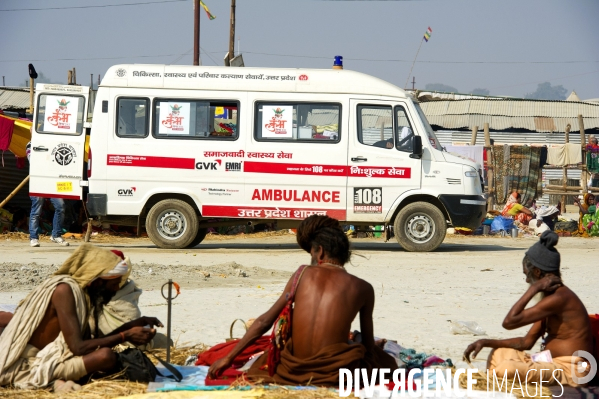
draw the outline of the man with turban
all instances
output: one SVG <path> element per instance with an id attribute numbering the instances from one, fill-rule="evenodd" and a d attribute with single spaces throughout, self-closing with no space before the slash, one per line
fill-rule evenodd
<path id="1" fill-rule="evenodd" d="M 504 377 L 518 379 L 522 382 L 538 383 L 542 380 L 547 385 L 566 385 L 577 387 L 590 371 L 590 363 L 579 355 L 578 351 L 592 352 L 593 343 L 589 315 L 584 305 L 575 293 L 562 283 L 560 271 L 560 253 L 554 248 L 558 241 L 558 235 L 551 231 L 545 231 L 537 242 L 527 251 L 523 260 L 523 270 L 530 287 L 509 311 L 502 324 L 504 328 L 511 330 L 528 325 L 532 325 L 527 334 L 523 337 L 502 340 L 486 339 L 479 340 L 467 347 L 464 356 L 468 359 L 471 353 L 474 357 L 485 347 L 492 348 L 487 364 L 488 371 L 496 373 L 498 380 Z M 542 341 L 540 354 L 530 355 L 524 350 L 530 350 L 541 336 Z M 525 308 L 535 296 L 542 296 L 541 300 L 533 306 Z"/>
<path id="2" fill-rule="evenodd" d="M 117 292 L 122 279 L 129 272 L 130 264 L 112 251 L 85 244 L 78 247 L 55 274 L 33 290 L 20 304 L 0 337 L 0 386 L 11 385 L 25 389 L 45 388 L 54 383 L 54 389 L 65 386 L 74 387 L 73 383 L 68 384 L 63 382 L 77 380 L 88 374 L 99 371 L 111 371 L 116 367 L 117 357 L 111 348 L 123 342 L 129 342 L 138 345 L 146 344 L 156 335 L 153 326 L 163 326 L 156 318 L 143 317 L 125 324 L 102 338 L 86 339 L 89 335 L 88 316 L 94 314 L 94 309 L 101 307 Z"/>

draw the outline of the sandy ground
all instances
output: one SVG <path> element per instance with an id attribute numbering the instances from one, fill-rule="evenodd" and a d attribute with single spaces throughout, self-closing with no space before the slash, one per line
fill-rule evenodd
<path id="1" fill-rule="evenodd" d="M 352 239 L 354 255 L 346 270 L 372 283 L 376 293 L 374 323 L 376 335 L 397 341 L 404 346 L 458 360 L 466 346 L 476 338 L 471 335 L 452 335 L 449 320 L 476 321 L 492 339 L 523 335 L 527 328 L 509 332 L 501 329 L 501 322 L 509 309 L 527 288 L 522 272 L 521 261 L 526 249 L 535 242 L 536 238 L 506 238 L 448 236 L 440 248 L 434 253 L 407 253 L 393 241 L 385 243 L 378 239 Z M 133 278 L 144 291 L 139 301 L 143 314 L 156 316 L 166 322 L 167 307 L 159 289 L 170 277 L 181 285 L 181 294 L 173 303 L 172 329 L 174 338 L 179 344 L 198 343 L 215 344 L 229 337 L 229 328 L 233 320 L 255 318 L 268 309 L 280 294 L 291 273 L 301 264 L 309 261 L 309 255 L 298 248 L 293 235 L 260 238 L 238 237 L 221 240 L 209 239 L 192 250 L 159 250 L 148 239 L 105 239 L 96 245 L 121 250 L 132 259 L 134 266 Z M 27 241 L 0 237 L 0 304 L 16 304 L 35 285 L 55 270 L 80 243 L 72 240 L 70 247 L 61 247 L 44 240 L 40 248 L 30 248 Z M 563 280 L 580 296 L 590 313 L 599 313 L 599 298 L 596 294 L 599 239 L 561 238 L 558 246 L 562 259 Z M 235 325 L 234 336 L 243 334 L 243 327 Z M 356 319 L 353 328 L 360 329 Z"/>

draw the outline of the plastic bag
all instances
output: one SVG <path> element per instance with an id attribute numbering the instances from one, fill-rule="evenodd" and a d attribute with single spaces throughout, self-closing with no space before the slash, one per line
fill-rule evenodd
<path id="1" fill-rule="evenodd" d="M 513 219 L 500 216 L 496 216 L 493 220 L 491 224 L 491 231 L 496 232 L 503 230 L 509 232 L 514 226 L 514 221 Z"/>
<path id="2" fill-rule="evenodd" d="M 455 335 L 486 335 L 486 331 L 475 322 L 473 321 L 450 321 L 450 331 Z"/>

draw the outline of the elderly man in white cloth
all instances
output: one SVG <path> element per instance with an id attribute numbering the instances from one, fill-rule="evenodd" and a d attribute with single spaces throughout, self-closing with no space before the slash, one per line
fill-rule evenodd
<path id="1" fill-rule="evenodd" d="M 117 358 L 111 348 L 126 341 L 136 345 L 144 345 L 151 341 L 155 334 L 154 326 L 163 326 L 156 318 L 142 317 L 127 323 L 101 338 L 90 339 L 88 318 L 97 309 L 107 303 L 118 290 L 122 279 L 130 271 L 130 263 L 108 250 L 85 244 L 77 248 L 56 273 L 36 288 L 21 302 L 0 336 L 0 386 L 12 386 L 24 389 L 33 389 L 53 387 L 55 391 L 65 391 L 81 388 L 74 382 L 86 375 L 97 371 L 110 372 L 116 368 Z"/>

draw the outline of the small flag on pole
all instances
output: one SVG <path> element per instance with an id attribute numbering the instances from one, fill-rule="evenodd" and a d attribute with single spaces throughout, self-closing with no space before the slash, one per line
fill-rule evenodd
<path id="1" fill-rule="evenodd" d="M 202 0 L 200 0 L 200 5 L 202 6 L 206 13 L 209 20 L 212 20 L 216 18 L 210 11 L 207 6 L 206 6 Z"/>
<path id="2" fill-rule="evenodd" d="M 424 35 L 424 39 L 427 43 L 428 42 L 432 33 L 432 30 L 429 26 L 428 28 Z"/>

